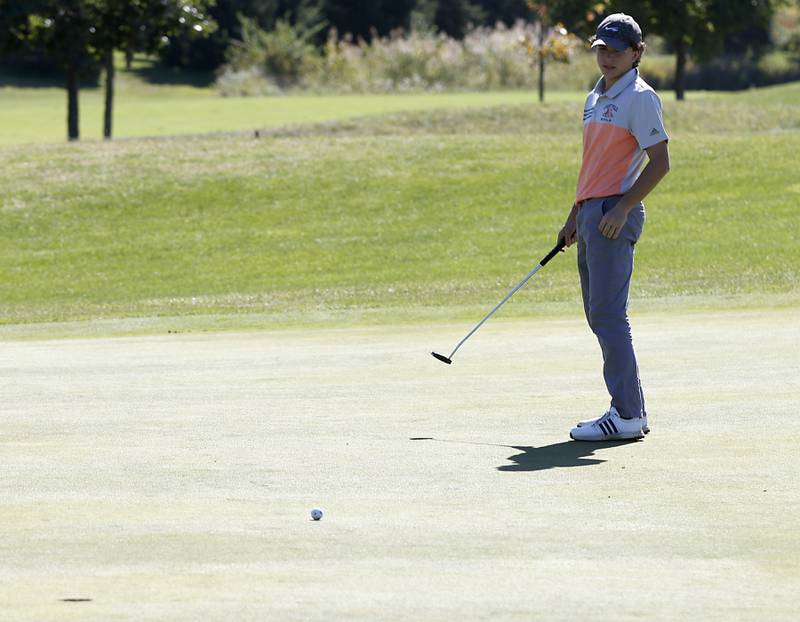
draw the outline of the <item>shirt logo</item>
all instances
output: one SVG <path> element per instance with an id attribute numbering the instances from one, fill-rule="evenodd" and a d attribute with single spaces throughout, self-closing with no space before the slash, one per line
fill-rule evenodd
<path id="1" fill-rule="evenodd" d="M 613 104 L 607 104 L 603 109 L 602 119 L 605 121 L 609 121 L 613 120 L 614 114 L 619 110 L 617 106 Z"/>
<path id="2" fill-rule="evenodd" d="M 658 129 L 654 128 L 653 128 L 650 133 L 650 136 L 658 135 L 660 133 Z"/>

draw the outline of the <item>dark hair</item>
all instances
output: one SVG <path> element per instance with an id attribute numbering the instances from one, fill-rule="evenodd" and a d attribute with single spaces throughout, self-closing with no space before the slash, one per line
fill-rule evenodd
<path id="1" fill-rule="evenodd" d="M 636 51 L 640 51 L 641 53 L 638 59 L 634 63 L 632 68 L 637 68 L 646 49 L 646 45 L 644 41 L 642 41 L 637 44 L 630 46 Z"/>

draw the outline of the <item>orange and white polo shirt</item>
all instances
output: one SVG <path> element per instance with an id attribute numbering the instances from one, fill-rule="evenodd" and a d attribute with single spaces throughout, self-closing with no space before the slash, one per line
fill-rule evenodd
<path id="1" fill-rule="evenodd" d="M 608 92 L 602 93 L 603 81 L 602 77 L 586 98 L 583 115 L 583 159 L 577 186 L 576 203 L 588 199 L 623 194 L 629 190 L 639 175 L 646 158 L 646 149 L 668 139 L 663 123 L 661 100 L 653 89 L 639 76 L 638 69 L 633 68 L 618 80 Z"/>

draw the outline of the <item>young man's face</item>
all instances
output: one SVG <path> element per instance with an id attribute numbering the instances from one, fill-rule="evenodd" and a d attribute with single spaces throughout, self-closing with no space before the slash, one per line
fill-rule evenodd
<path id="1" fill-rule="evenodd" d="M 641 52 L 630 47 L 622 51 L 603 45 L 596 46 L 597 54 L 597 63 L 605 79 L 607 84 L 613 84 L 620 77 L 632 68 L 634 63 L 639 57 Z"/>

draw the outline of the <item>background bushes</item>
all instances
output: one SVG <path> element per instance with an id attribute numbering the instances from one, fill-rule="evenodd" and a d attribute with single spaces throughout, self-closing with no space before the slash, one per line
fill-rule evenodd
<path id="1" fill-rule="evenodd" d="M 243 95 L 289 89 L 299 89 L 330 92 L 361 93 L 460 90 L 526 89 L 535 87 L 538 76 L 525 42 L 538 37 L 537 25 L 519 21 L 510 27 L 499 22 L 494 28 L 482 27 L 470 29 L 461 40 L 426 30 L 417 30 L 407 33 L 397 30 L 382 38 L 376 32 L 370 41 L 343 36 L 332 30 L 324 46 L 320 50 L 309 43 L 309 34 L 286 23 L 269 34 L 251 30 L 236 48 L 217 80 L 217 88 L 225 95 Z M 593 59 L 576 48 L 570 55 L 572 65 L 569 71 L 555 70 L 559 63 L 548 63 L 548 87 L 562 90 L 582 89 L 593 82 L 596 71 Z"/>
<path id="2" fill-rule="evenodd" d="M 702 65 L 698 65 L 690 61 L 686 78 L 686 88 L 693 90 L 737 90 L 783 83 L 800 79 L 800 64 L 784 51 L 775 51 L 758 58 L 723 56 L 714 59 Z M 641 68 L 643 76 L 656 89 L 665 90 L 674 88 L 674 57 L 666 55 L 646 55 Z"/>
<path id="3" fill-rule="evenodd" d="M 268 32 L 260 29 L 254 20 L 244 19 L 242 26 L 242 38 L 229 48 L 226 63 L 218 74 L 216 87 L 222 95 L 275 95 L 288 91 L 304 91 L 346 93 L 379 93 L 433 91 L 481 91 L 501 89 L 535 89 L 539 74 L 523 41 L 538 40 L 537 25 L 519 20 L 509 27 L 500 22 L 494 27 L 471 28 L 460 40 L 432 30 L 395 31 L 384 37 L 375 32 L 370 40 L 358 39 L 330 30 L 323 46 L 314 46 L 320 28 L 297 25 L 281 20 Z M 735 90 L 780 83 L 800 79 L 800 58 L 786 50 L 775 50 L 760 57 L 722 55 L 702 65 L 689 62 L 686 87 L 693 90 Z M 546 90 L 587 90 L 599 77 L 593 54 L 580 44 L 570 51 L 568 63 L 547 62 L 545 75 Z M 654 88 L 667 91 L 674 88 L 675 58 L 665 49 L 661 41 L 655 38 L 641 65 L 641 73 Z"/>

